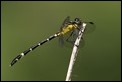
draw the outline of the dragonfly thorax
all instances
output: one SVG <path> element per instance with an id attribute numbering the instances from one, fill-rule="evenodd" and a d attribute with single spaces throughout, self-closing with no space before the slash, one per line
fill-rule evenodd
<path id="1" fill-rule="evenodd" d="M 71 24 L 66 27 L 62 29 L 61 34 L 64 35 L 64 34 L 69 32 L 77 28 L 77 24 Z"/>

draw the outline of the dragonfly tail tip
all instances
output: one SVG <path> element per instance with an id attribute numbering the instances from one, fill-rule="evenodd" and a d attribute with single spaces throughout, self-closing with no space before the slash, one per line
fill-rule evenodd
<path id="1" fill-rule="evenodd" d="M 12 67 L 12 65 L 9 65 L 9 67 Z"/>

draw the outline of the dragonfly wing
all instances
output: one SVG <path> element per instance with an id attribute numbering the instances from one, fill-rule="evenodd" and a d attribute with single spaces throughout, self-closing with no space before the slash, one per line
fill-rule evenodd
<path id="1" fill-rule="evenodd" d="M 70 34 L 66 40 L 66 41 L 68 44 L 73 46 L 75 41 L 76 41 L 77 36 L 78 38 L 79 29 L 74 29 L 76 30 L 73 30 L 71 34 Z M 82 38 L 81 43 L 79 47 L 82 48 L 85 46 L 85 42 L 83 38 L 83 37 L 82 35 L 81 40 Z"/>
<path id="2" fill-rule="evenodd" d="M 70 17 L 68 15 L 63 22 L 60 28 L 60 30 L 61 32 L 63 28 L 67 26 L 70 21 Z M 59 45 L 62 46 L 64 45 L 64 38 L 62 34 L 59 38 Z"/>
<path id="3" fill-rule="evenodd" d="M 62 34 L 59 38 L 59 45 L 62 47 L 64 44 L 64 38 Z"/>
<path id="4" fill-rule="evenodd" d="M 73 45 L 78 35 L 79 31 L 80 30 L 76 29 L 75 30 L 74 29 L 66 40 L 67 41 L 72 43 Z"/>
<path id="5" fill-rule="evenodd" d="M 85 33 L 85 34 L 92 33 L 96 28 L 95 24 L 91 22 L 86 22 L 87 26 L 86 24 Z"/>
<path id="6" fill-rule="evenodd" d="M 60 30 L 61 32 L 63 27 L 64 28 L 70 21 L 70 17 L 68 15 L 65 20 L 63 22 L 60 28 Z"/>

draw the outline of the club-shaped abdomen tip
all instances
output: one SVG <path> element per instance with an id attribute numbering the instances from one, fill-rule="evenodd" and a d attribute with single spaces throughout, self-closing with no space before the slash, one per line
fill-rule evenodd
<path id="1" fill-rule="evenodd" d="M 14 66 L 13 65 L 12 62 L 9 66 L 10 67 Z"/>

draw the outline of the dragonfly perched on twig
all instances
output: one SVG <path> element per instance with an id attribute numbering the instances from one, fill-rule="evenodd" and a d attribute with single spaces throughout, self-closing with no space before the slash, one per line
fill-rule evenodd
<path id="1" fill-rule="evenodd" d="M 84 22 L 79 18 L 75 18 L 74 21 L 71 21 L 69 16 L 68 15 L 62 24 L 59 31 L 53 35 L 46 39 L 37 43 L 38 44 L 34 45 L 23 52 L 14 58 L 11 63 L 10 66 L 12 66 L 19 60 L 30 52 L 32 51 L 41 45 L 42 45 L 47 42 L 52 40 L 57 37 L 59 37 L 59 41 L 63 42 L 63 36 L 67 34 L 68 32 L 69 34 L 69 35 L 66 40 L 68 42 L 74 43 L 72 42 L 74 41 L 70 41 L 71 36 L 72 37 L 75 38 L 78 34 L 79 29 L 82 29 L 82 24 L 84 23 L 95 24 L 92 22 Z"/>

